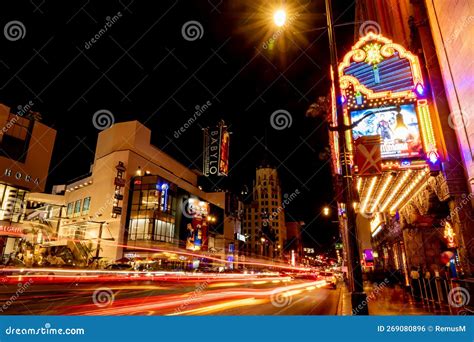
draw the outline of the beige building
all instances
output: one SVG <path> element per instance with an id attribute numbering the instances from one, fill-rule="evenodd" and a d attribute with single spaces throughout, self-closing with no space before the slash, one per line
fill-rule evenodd
<path id="1" fill-rule="evenodd" d="M 40 122 L 38 113 L 31 112 L 34 103 L 30 102 L 23 107 L 19 107 L 16 112 L 12 112 L 10 108 L 0 103 L 0 254 L 5 260 L 20 250 L 20 239 L 34 228 L 30 225 L 24 225 L 26 206 L 26 197 L 30 191 L 44 191 L 49 169 L 52 152 L 56 135 L 56 131 Z"/>
<path id="2" fill-rule="evenodd" d="M 205 193 L 198 186 L 198 175 L 162 151 L 150 144 L 151 130 L 137 121 L 115 123 L 112 127 L 99 133 L 95 154 L 90 174 L 69 184 L 54 186 L 54 195 L 31 194 L 29 200 L 62 207 L 60 223 L 57 232 L 49 239 L 44 239 L 41 247 L 51 249 L 51 253 L 67 248 L 77 262 L 82 264 L 98 258 L 108 263 L 124 257 L 132 259 L 158 258 L 175 260 L 185 263 L 193 260 L 186 257 L 180 257 L 186 250 L 191 253 L 211 253 L 225 259 L 234 248 L 228 246 L 233 243 L 234 229 L 232 222 L 226 223 L 224 211 L 226 198 L 225 193 Z M 187 235 L 192 229 L 195 233 L 199 224 L 199 234 Z M 191 247 L 187 242 L 192 239 Z M 182 253 L 173 254 L 173 250 Z"/>
<path id="3" fill-rule="evenodd" d="M 243 220 L 243 234 L 247 237 L 246 254 L 278 258 L 283 256 L 283 250 L 286 239 L 286 231 L 284 209 L 280 183 L 277 171 L 275 168 L 265 165 L 257 168 L 256 173 L 256 178 L 253 185 L 253 191 L 252 202 L 246 205 Z"/>

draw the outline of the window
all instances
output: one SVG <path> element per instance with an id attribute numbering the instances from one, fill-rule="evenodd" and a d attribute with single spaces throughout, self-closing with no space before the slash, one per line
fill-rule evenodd
<path id="1" fill-rule="evenodd" d="M 68 203 L 67 208 L 67 216 L 70 217 L 72 216 L 73 212 L 74 203 L 73 202 L 69 202 L 71 203 Z"/>
<path id="2" fill-rule="evenodd" d="M 0 220 L 9 220 L 13 222 L 22 222 L 25 212 L 25 196 L 26 194 L 25 190 L 17 189 L 17 188 L 1 184 L 0 185 Z"/>
<path id="3" fill-rule="evenodd" d="M 11 126 L 4 134 L 0 136 L 0 154 L 20 162 L 25 162 L 30 138 L 30 133 L 33 127 L 33 122 L 18 115 L 10 113 L 8 120 Z"/>
<path id="4" fill-rule="evenodd" d="M 81 207 L 81 199 L 78 200 L 77 199 L 74 205 L 74 212 L 73 217 L 76 217 L 80 215 Z"/>
<path id="5" fill-rule="evenodd" d="M 133 184 L 131 191 L 131 208 L 128 220 L 128 241 L 142 240 L 146 240 L 170 242 L 174 242 L 175 234 L 175 221 L 177 202 L 176 194 L 177 186 L 157 176 L 149 175 L 135 178 L 140 181 Z"/>
<path id="6" fill-rule="evenodd" d="M 87 197 L 83 199 L 82 213 L 83 215 L 88 214 L 90 207 L 90 203 L 91 197 Z"/>

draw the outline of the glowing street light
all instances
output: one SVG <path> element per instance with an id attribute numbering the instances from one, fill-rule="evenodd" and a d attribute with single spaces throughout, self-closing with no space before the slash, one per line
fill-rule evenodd
<path id="1" fill-rule="evenodd" d="M 326 206 L 325 206 L 322 211 L 324 216 L 329 216 L 330 212 L 330 208 Z"/>
<path id="2" fill-rule="evenodd" d="M 285 25 L 287 17 L 286 11 L 282 9 L 278 9 L 274 14 L 273 19 L 275 24 L 279 27 Z"/>

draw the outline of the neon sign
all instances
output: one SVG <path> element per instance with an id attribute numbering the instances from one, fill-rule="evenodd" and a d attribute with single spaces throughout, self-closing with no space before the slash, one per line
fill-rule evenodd
<path id="1" fill-rule="evenodd" d="M 445 223 L 444 233 L 444 237 L 447 243 L 448 248 L 453 248 L 457 247 L 455 240 L 455 237 L 456 235 L 452 226 L 447 220 Z"/>

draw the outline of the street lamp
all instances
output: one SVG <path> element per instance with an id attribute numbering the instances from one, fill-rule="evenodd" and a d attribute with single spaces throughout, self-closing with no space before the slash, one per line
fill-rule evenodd
<path id="1" fill-rule="evenodd" d="M 351 128 L 345 125 L 345 120 L 342 105 L 339 78 L 336 42 L 333 26 L 333 17 L 331 0 L 325 0 L 326 13 L 328 32 L 331 64 L 334 77 L 333 76 L 336 104 L 336 110 L 337 124 L 340 152 L 339 158 L 341 165 L 342 175 L 342 195 L 345 206 L 346 217 L 345 222 L 347 226 L 348 252 L 348 257 L 352 275 L 351 302 L 353 311 L 359 315 L 368 315 L 368 306 L 365 304 L 368 297 L 364 294 L 361 261 L 357 237 L 356 217 L 353 205 L 354 200 L 352 171 L 349 158 L 351 151 L 348 150 L 346 131 Z"/>
<path id="2" fill-rule="evenodd" d="M 274 12 L 273 19 L 276 26 L 281 27 L 284 25 L 285 25 L 287 17 L 286 11 L 284 9 L 280 9 Z"/>
<path id="3" fill-rule="evenodd" d="M 322 212 L 324 216 L 329 216 L 330 214 L 330 208 L 327 206 L 323 207 L 323 208 Z"/>
<path id="4" fill-rule="evenodd" d="M 351 289 L 351 299 L 353 312 L 359 315 L 368 315 L 367 297 L 364 293 L 361 260 L 357 238 L 356 216 L 354 207 L 355 197 L 353 190 L 353 178 L 350 159 L 351 152 L 348 148 L 348 144 L 346 132 L 350 130 L 361 121 L 355 122 L 351 125 L 346 125 L 342 105 L 342 101 L 339 78 L 337 53 L 331 0 L 325 0 L 326 15 L 329 44 L 330 58 L 333 75 L 337 123 L 337 127 L 329 127 L 330 131 L 338 131 L 339 158 L 341 167 L 342 193 L 340 220 L 344 223 L 346 228 L 348 259 L 350 268 L 349 270 L 352 276 Z M 281 19 L 286 17 L 286 13 L 284 17 L 282 12 L 277 11 L 274 15 L 275 24 L 282 26 L 285 21 Z M 367 116 L 374 115 L 371 111 Z M 403 124 L 400 119 L 400 126 Z"/>

